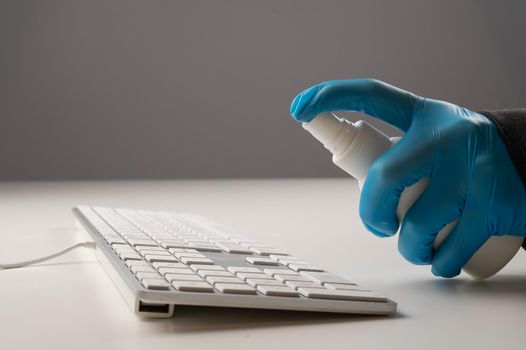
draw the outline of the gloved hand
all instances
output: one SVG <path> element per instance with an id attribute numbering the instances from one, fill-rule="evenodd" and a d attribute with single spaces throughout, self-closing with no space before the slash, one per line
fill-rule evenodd
<path id="1" fill-rule="evenodd" d="M 414 264 L 431 264 L 433 273 L 438 276 L 451 277 L 458 275 L 462 267 L 491 235 L 507 235 L 526 236 L 526 190 L 495 125 L 483 115 L 450 103 L 421 97 L 379 81 L 370 79 L 327 81 L 299 93 L 292 103 L 291 114 L 298 122 L 308 122 L 321 112 L 338 111 L 359 111 L 380 119 L 405 132 L 401 140 L 373 163 L 363 187 L 360 200 L 360 216 L 367 230 L 381 237 L 393 236 L 398 230 L 399 224 L 396 213 L 401 191 L 423 178 L 429 178 L 430 182 L 422 194 L 408 211 L 401 224 L 398 246 L 401 255 Z M 434 252 L 433 243 L 438 232 L 455 218 L 459 218 L 457 225 L 438 249 Z"/>

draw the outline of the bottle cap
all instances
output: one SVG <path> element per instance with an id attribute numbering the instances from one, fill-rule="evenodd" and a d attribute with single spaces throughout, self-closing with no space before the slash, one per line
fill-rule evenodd
<path id="1" fill-rule="evenodd" d="M 351 143 L 357 135 L 357 131 L 355 126 L 344 119 L 338 117 L 331 113 L 321 113 L 308 123 L 303 123 L 302 126 L 325 146 L 324 147 L 334 154 L 338 153 L 338 149 L 341 149 Z"/>
<path id="2" fill-rule="evenodd" d="M 362 182 L 367 175 L 369 169 L 375 159 L 391 147 L 391 141 L 388 136 L 364 121 L 360 121 L 353 123 L 341 118 L 337 117 L 331 113 L 321 113 L 308 123 L 304 123 L 303 127 L 308 131 L 326 147 L 333 155 L 333 162 L 345 171 Z"/>

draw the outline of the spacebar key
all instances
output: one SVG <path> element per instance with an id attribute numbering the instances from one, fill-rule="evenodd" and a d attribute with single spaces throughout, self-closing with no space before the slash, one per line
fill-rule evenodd
<path id="1" fill-rule="evenodd" d="M 354 301 L 386 302 L 388 298 L 374 293 L 368 292 L 349 290 L 332 290 L 316 288 L 299 288 L 298 291 L 300 294 L 308 298 L 319 299 L 349 300 Z"/>

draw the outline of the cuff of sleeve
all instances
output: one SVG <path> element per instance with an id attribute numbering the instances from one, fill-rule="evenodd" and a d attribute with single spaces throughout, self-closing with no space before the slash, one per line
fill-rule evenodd
<path id="1" fill-rule="evenodd" d="M 488 111 L 481 111 L 480 113 L 493 121 L 499 131 L 500 134 L 514 164 L 525 186 L 526 186 L 526 109 L 516 109 L 514 110 Z"/>

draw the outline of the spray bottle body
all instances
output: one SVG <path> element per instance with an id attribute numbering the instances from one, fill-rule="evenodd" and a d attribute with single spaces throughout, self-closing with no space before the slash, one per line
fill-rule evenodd
<path id="1" fill-rule="evenodd" d="M 376 159 L 396 143 L 396 139 L 391 139 L 386 135 L 366 122 L 360 121 L 353 123 L 340 119 L 329 113 L 317 117 L 310 122 L 304 124 L 304 127 L 323 143 L 326 148 L 333 153 L 333 162 L 359 181 L 360 190 L 367 176 L 367 172 Z M 505 266 L 513 257 L 521 246 L 523 237 L 505 236 L 492 236 L 464 266 L 463 270 L 475 278 L 482 279 L 492 276 Z M 426 188 L 429 180 L 425 178 L 406 188 L 402 193 L 397 210 L 398 219 L 401 223 L 403 218 L 411 206 Z M 437 249 L 454 227 L 457 220 L 446 225 L 438 234 L 434 243 L 434 248 Z M 432 207 L 429 214 L 432 215 Z"/>

